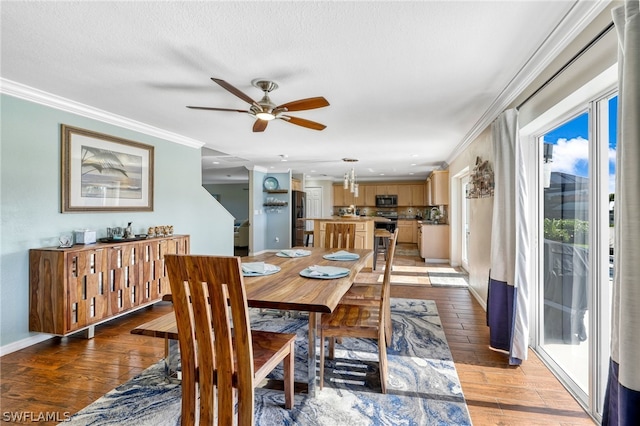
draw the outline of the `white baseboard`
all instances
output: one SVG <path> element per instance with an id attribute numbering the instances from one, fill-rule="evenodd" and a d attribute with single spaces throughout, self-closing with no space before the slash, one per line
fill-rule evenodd
<path id="1" fill-rule="evenodd" d="M 0 347 L 0 357 L 25 348 L 42 342 L 43 342 L 56 336 L 49 334 L 44 333 L 35 335 L 29 337 Z"/>
<path id="2" fill-rule="evenodd" d="M 468 288 L 472 295 L 478 302 L 481 305 L 486 313 L 487 307 L 486 303 L 482 298 L 472 286 L 469 286 Z"/>

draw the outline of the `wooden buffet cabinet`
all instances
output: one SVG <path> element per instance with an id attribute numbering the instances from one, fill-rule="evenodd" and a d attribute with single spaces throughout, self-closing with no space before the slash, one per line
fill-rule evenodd
<path id="1" fill-rule="evenodd" d="M 49 247 L 29 250 L 30 286 L 29 330 L 59 335 L 67 335 L 86 329 L 90 338 L 93 334 L 93 327 L 100 323 L 161 300 L 164 294 L 170 293 L 170 288 L 164 265 L 164 254 L 189 254 L 190 237 L 186 234 L 140 240 L 79 245 L 68 248 Z"/>

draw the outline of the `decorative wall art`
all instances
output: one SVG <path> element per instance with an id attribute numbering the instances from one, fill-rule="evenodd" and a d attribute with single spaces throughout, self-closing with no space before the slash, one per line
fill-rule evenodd
<path id="1" fill-rule="evenodd" d="M 466 189 L 466 198 L 472 199 L 475 198 L 479 198 L 492 197 L 494 194 L 494 174 L 491 166 L 487 160 L 483 162 L 479 155 L 476 159 L 476 164 L 470 176 L 470 181 Z"/>
<path id="2" fill-rule="evenodd" d="M 154 147 L 140 143 L 65 125 L 61 125 L 61 171 L 62 175 L 61 208 L 62 213 L 76 212 L 153 211 L 153 193 Z"/>

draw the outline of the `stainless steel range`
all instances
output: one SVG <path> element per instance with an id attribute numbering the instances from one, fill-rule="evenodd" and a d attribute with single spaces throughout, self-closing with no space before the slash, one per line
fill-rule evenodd
<path id="1" fill-rule="evenodd" d="M 379 209 L 376 213 L 377 216 L 386 218 L 390 220 L 389 222 L 376 222 L 375 227 L 378 228 L 384 228 L 390 231 L 390 232 L 394 232 L 397 226 L 398 214 L 396 209 Z"/>

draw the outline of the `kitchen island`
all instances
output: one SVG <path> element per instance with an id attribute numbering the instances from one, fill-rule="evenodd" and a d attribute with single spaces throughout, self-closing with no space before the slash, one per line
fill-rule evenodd
<path id="1" fill-rule="evenodd" d="M 419 221 L 419 227 L 418 248 L 420 253 L 420 257 L 424 258 L 425 262 L 436 263 L 449 263 L 449 224 L 441 224 L 429 221 Z"/>

